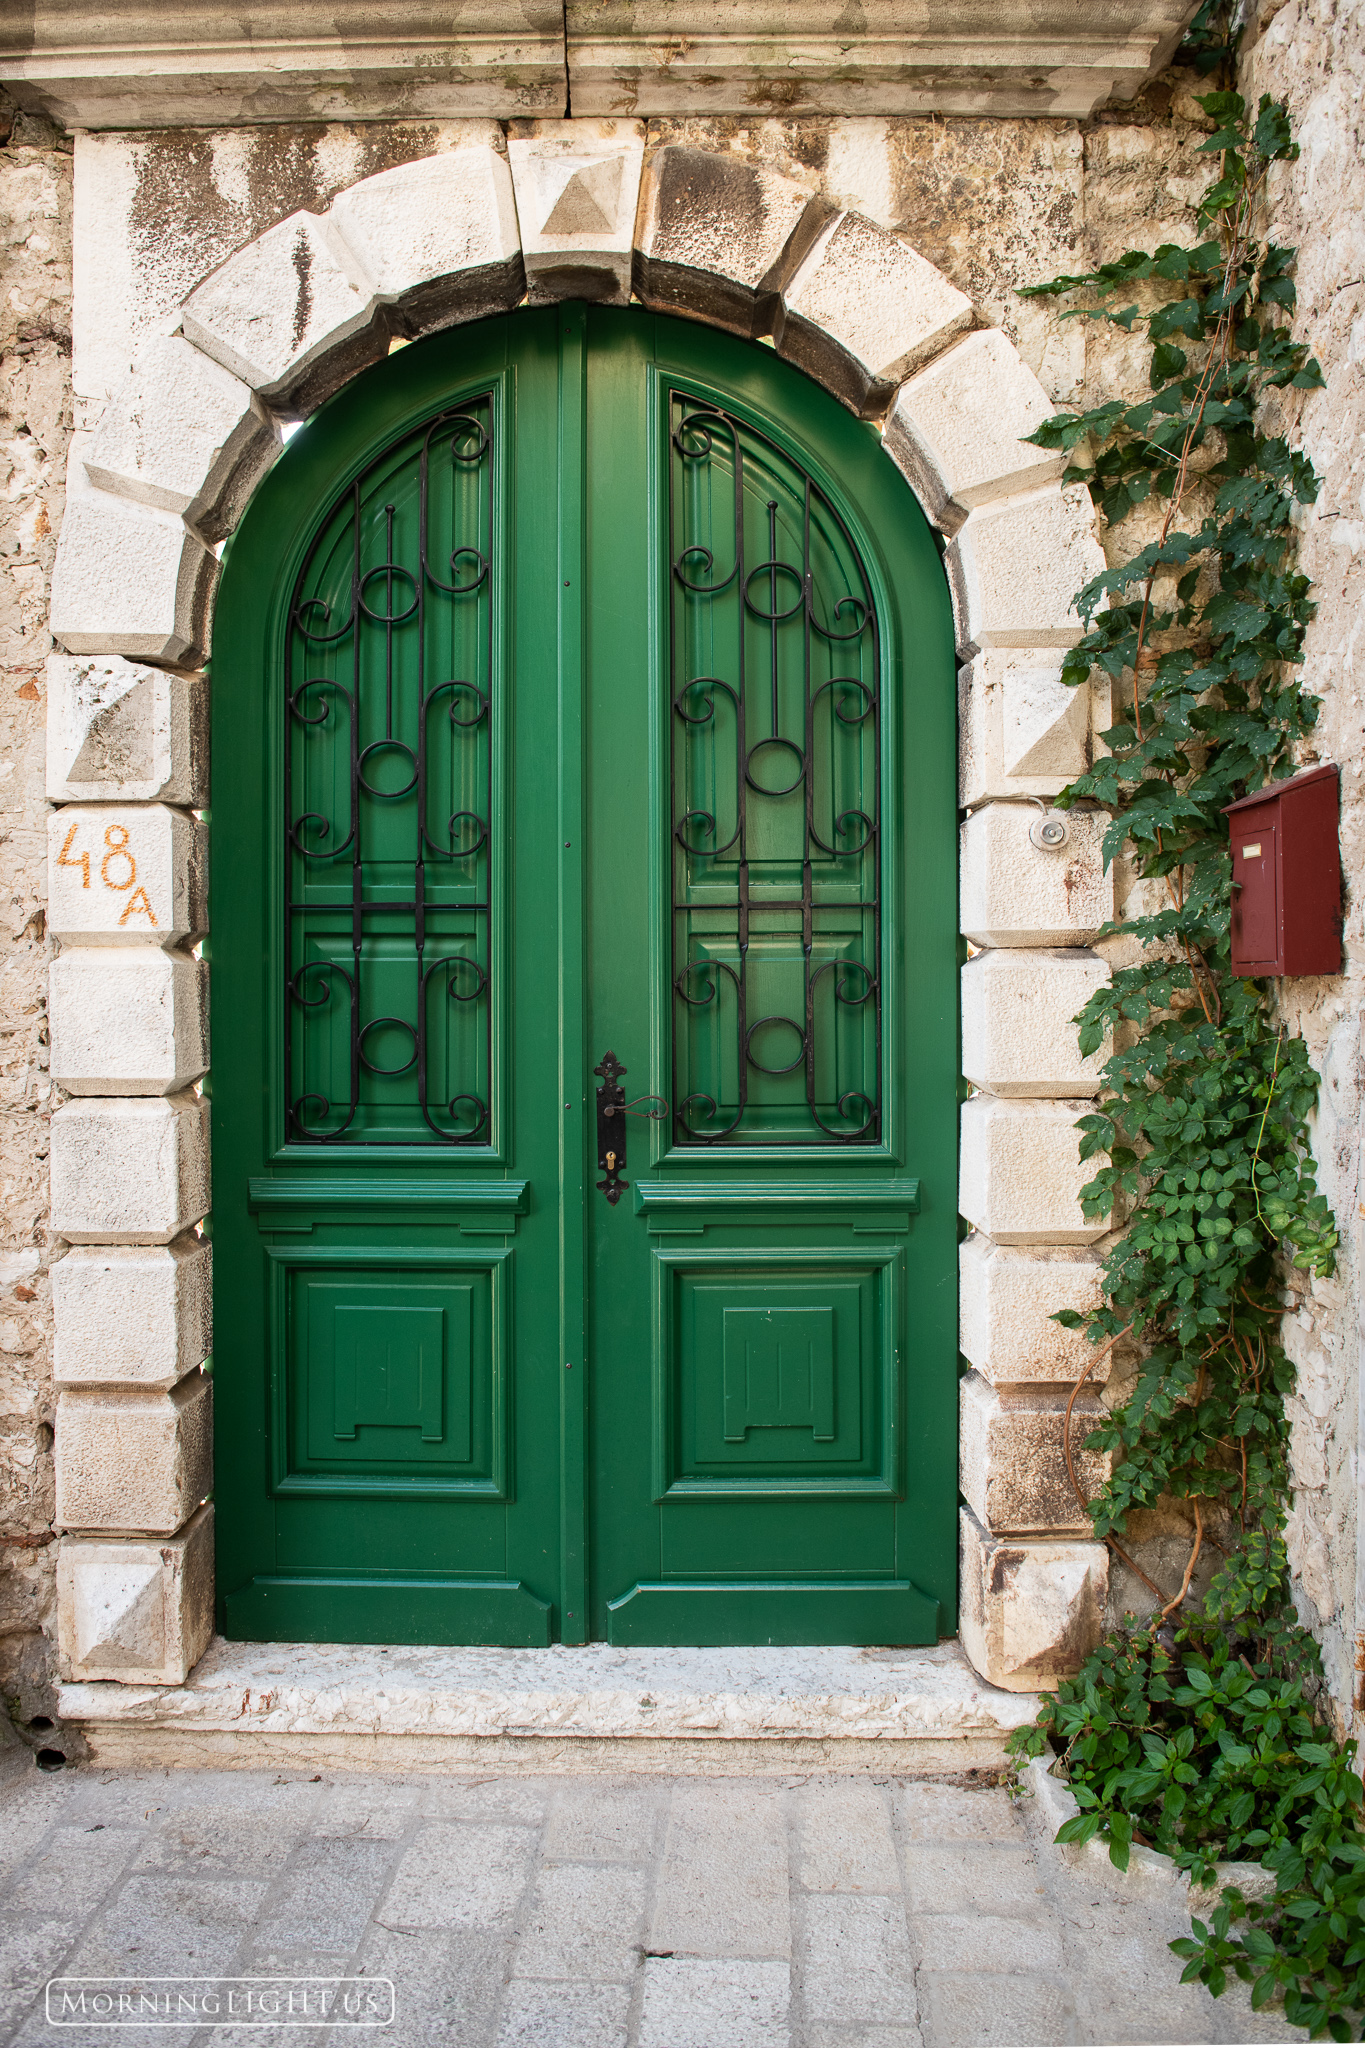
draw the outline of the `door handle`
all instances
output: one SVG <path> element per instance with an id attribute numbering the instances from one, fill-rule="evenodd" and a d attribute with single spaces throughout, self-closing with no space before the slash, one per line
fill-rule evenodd
<path id="1" fill-rule="evenodd" d="M 659 1095 L 644 1095 L 627 1104 L 620 1081 L 626 1071 L 612 1050 L 608 1050 L 593 1072 L 602 1078 L 596 1093 L 597 1115 L 598 1163 L 606 1177 L 596 1185 L 614 1207 L 627 1183 L 623 1172 L 627 1156 L 627 1118 L 633 1115 L 661 1121 L 670 1114 L 669 1104 Z"/>

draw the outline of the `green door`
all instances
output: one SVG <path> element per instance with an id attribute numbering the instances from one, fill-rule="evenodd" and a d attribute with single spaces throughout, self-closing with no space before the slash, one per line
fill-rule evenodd
<path id="1" fill-rule="evenodd" d="M 567 306 L 469 327 L 407 348 L 348 388 L 294 438 L 227 551 L 214 640 L 213 1103 L 219 1625 L 238 1639 L 519 1643 L 929 1642 L 955 1625 L 956 967 L 953 657 L 947 589 L 929 529 L 869 429 L 766 349 L 646 313 Z"/>

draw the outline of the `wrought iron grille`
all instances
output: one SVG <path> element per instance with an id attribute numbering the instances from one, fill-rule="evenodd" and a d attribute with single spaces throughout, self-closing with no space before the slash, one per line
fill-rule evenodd
<path id="1" fill-rule="evenodd" d="M 876 1142 L 881 1135 L 880 636 L 871 582 L 848 527 L 813 478 L 772 441 L 738 418 L 681 389 L 670 392 L 670 606 L 675 1140 L 681 1145 L 844 1145 Z"/>
<path id="2" fill-rule="evenodd" d="M 492 1096 L 488 925 L 497 872 L 492 830 L 493 550 L 493 407 L 487 393 L 409 432 L 370 466 L 328 511 L 298 579 L 290 614 L 285 740 L 289 970 L 286 1001 L 289 1136 L 300 1143 L 476 1145 L 489 1143 Z"/>

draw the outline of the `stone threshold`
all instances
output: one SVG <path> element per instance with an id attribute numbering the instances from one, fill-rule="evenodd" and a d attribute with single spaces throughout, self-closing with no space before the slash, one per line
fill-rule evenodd
<path id="1" fill-rule="evenodd" d="M 925 1648 L 778 1647 L 624 1649 L 602 1644 L 535 1649 L 242 1644 L 215 1639 L 186 1682 L 175 1687 L 72 1682 L 58 1688 L 61 1719 L 81 1731 L 95 1764 L 129 1766 L 297 1767 L 750 1774 L 851 1770 L 940 1778 L 999 1774 L 1012 1729 L 1036 1718 L 1037 1697 L 997 1690 L 974 1673 L 956 1641 Z"/>

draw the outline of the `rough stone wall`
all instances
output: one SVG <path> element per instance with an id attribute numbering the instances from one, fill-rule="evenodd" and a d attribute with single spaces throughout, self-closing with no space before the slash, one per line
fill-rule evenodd
<path id="1" fill-rule="evenodd" d="M 1290 1030 L 1301 1033 L 1324 1080 L 1314 1138 L 1322 1186 L 1335 1210 L 1343 1241 L 1337 1276 L 1296 1287 L 1297 1308 L 1286 1323 L 1286 1346 L 1298 1370 L 1298 1388 L 1290 1404 L 1295 1498 L 1289 1537 L 1305 1615 L 1321 1636 L 1334 1696 L 1359 1714 L 1365 1705 L 1365 1653 L 1357 1558 L 1357 1462 L 1360 1450 L 1361 1223 L 1362 1011 L 1365 991 L 1365 421 L 1365 15 L 1353 0 L 1264 0 L 1244 42 L 1244 92 L 1286 100 L 1301 155 L 1277 170 L 1270 200 L 1278 241 L 1298 247 L 1296 333 L 1316 353 L 1327 382 L 1321 393 L 1293 394 L 1281 412 L 1282 429 L 1307 451 L 1321 480 L 1320 497 L 1302 519 L 1301 565 L 1313 580 L 1318 610 L 1307 639 L 1307 681 L 1323 701 L 1319 725 L 1301 754 L 1303 765 L 1336 761 L 1341 767 L 1341 840 L 1346 893 L 1346 971 L 1341 977 L 1281 984 L 1281 1011 Z"/>
<path id="2" fill-rule="evenodd" d="M 0 1691 L 28 1715 L 39 1710 L 53 1609 L 51 1316 L 47 1268 L 47 1130 L 51 1105 L 47 1066 L 45 909 L 44 662 L 51 645 L 47 629 L 47 593 L 63 501 L 64 468 L 70 428 L 71 151 L 37 121 L 22 119 L 0 148 L 0 946 L 0 1454 Z"/>

